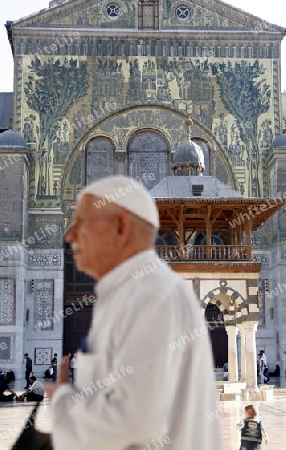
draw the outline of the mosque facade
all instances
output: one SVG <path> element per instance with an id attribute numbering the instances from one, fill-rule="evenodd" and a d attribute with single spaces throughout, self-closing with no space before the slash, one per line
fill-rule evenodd
<path id="1" fill-rule="evenodd" d="M 125 174 L 139 179 L 150 191 L 171 174 L 176 150 L 187 138 L 187 119 L 192 116 L 191 138 L 204 156 L 204 176 L 213 177 L 243 198 L 276 199 L 281 208 L 252 232 L 252 261 L 259 266 L 255 283 L 238 293 L 247 308 L 256 302 L 257 318 L 256 347 L 265 349 L 271 369 L 277 364 L 286 372 L 286 331 L 285 327 L 286 271 L 286 218 L 283 203 L 286 192 L 286 135 L 282 135 L 280 76 L 281 61 L 280 44 L 285 34 L 283 29 L 219 1 L 121 0 L 52 0 L 46 9 L 15 22 L 7 22 L 6 27 L 15 63 L 12 129 L 0 134 L 0 183 L 1 201 L 0 238 L 0 365 L 15 370 L 18 377 L 23 374 L 22 354 L 27 351 L 32 357 L 36 374 L 41 374 L 55 353 L 75 351 L 90 322 L 92 305 L 95 301 L 92 280 L 75 269 L 70 248 L 64 244 L 64 234 L 71 222 L 78 192 L 90 181 L 114 174 Z M 228 294 L 232 291 L 232 277 L 210 277 L 209 291 L 219 290 L 227 280 Z M 178 245 L 176 233 L 161 230 L 158 242 L 168 245 Z M 224 233 L 212 235 L 215 245 L 226 245 Z M 203 245 L 205 235 L 198 229 L 196 240 Z M 218 352 L 214 360 L 221 365 Z M 238 214 L 237 221 L 246 219 Z"/>

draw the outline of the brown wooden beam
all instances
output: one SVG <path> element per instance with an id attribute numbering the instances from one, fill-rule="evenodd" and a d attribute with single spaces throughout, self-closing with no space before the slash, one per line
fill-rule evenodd
<path id="1" fill-rule="evenodd" d="M 188 262 L 176 263 L 170 262 L 169 264 L 172 269 L 178 273 L 189 273 L 191 274 L 195 272 L 198 273 L 215 273 L 219 272 L 234 273 L 252 273 L 257 274 L 260 272 L 262 264 L 258 263 L 228 263 L 221 263 L 217 262 L 210 262 L 203 264 L 199 262 L 193 262 L 195 263 Z"/>

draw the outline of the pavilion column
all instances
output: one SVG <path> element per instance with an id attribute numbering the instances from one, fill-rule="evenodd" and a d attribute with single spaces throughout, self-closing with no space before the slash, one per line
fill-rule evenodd
<path id="1" fill-rule="evenodd" d="M 232 325 L 228 325 L 230 326 L 225 326 L 225 329 L 227 333 L 228 337 L 228 380 L 231 381 L 238 381 L 238 373 L 237 352 L 237 339 L 236 341 L 237 331 L 236 326 Z"/>
<path id="2" fill-rule="evenodd" d="M 241 354 L 240 373 L 241 371 L 240 377 L 240 381 L 246 381 L 246 347 L 245 332 L 244 328 L 242 324 L 238 324 L 237 327 L 240 333 L 240 340 L 241 344 L 240 345 Z"/>
<path id="3" fill-rule="evenodd" d="M 211 246 L 212 228 L 211 217 L 211 206 L 209 205 L 207 206 L 206 225 L 206 240 L 207 250 L 206 252 L 207 260 L 211 260 L 212 259 Z"/>
<path id="4" fill-rule="evenodd" d="M 230 246 L 230 250 L 229 254 L 230 259 L 233 259 L 234 254 L 233 250 L 234 240 L 234 229 L 230 227 L 229 226 L 228 233 L 228 242 Z"/>
<path id="5" fill-rule="evenodd" d="M 256 343 L 256 334 L 258 323 L 257 321 L 244 321 L 243 325 L 245 332 L 245 342 L 248 344 L 245 348 L 245 352 L 246 358 L 245 356 L 246 366 L 246 381 L 247 385 L 246 387 L 252 390 L 257 391 L 257 366 Z"/>
<path id="6" fill-rule="evenodd" d="M 242 226 L 240 225 L 238 225 L 237 230 L 237 246 L 241 246 L 242 244 Z"/>
<path id="7" fill-rule="evenodd" d="M 252 231 L 252 220 L 250 217 L 249 220 L 246 221 L 245 226 L 246 239 L 247 249 L 247 259 L 250 260 L 252 259 L 252 253 L 251 249 L 252 243 L 251 237 Z"/>
<path id="8" fill-rule="evenodd" d="M 184 259 L 186 258 L 185 245 L 185 240 L 184 221 L 184 206 L 182 205 L 180 205 L 179 214 L 178 231 L 180 247 L 180 259 Z"/>

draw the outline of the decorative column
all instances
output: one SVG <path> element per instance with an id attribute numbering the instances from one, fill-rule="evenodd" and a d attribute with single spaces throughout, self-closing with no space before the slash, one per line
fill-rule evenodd
<path id="1" fill-rule="evenodd" d="M 180 246 L 180 259 L 184 260 L 186 256 L 185 247 L 185 239 L 184 220 L 184 206 L 182 205 L 180 205 L 179 210 L 179 215 L 178 230 L 178 234 Z"/>
<path id="2" fill-rule="evenodd" d="M 116 158 L 117 162 L 117 173 L 121 175 L 126 175 L 127 169 L 126 164 L 127 166 L 127 154 L 126 150 L 116 150 L 115 153 Z"/>
<path id="3" fill-rule="evenodd" d="M 232 325 L 228 325 L 230 326 L 225 326 L 225 329 L 227 333 L 228 337 L 228 380 L 233 382 L 234 381 L 238 381 L 238 374 L 237 353 L 237 344 L 236 340 L 237 332 L 236 326 Z"/>
<path id="4" fill-rule="evenodd" d="M 245 332 L 244 328 L 242 324 L 238 324 L 237 327 L 240 333 L 241 341 L 241 349 L 240 347 L 241 353 L 241 360 L 240 369 L 241 373 L 240 377 L 240 381 L 246 381 L 246 352 L 245 354 L 246 349 Z"/>
<path id="5" fill-rule="evenodd" d="M 212 231 L 211 212 L 211 206 L 209 205 L 207 206 L 206 225 L 206 240 L 207 250 L 206 254 L 207 256 L 207 260 L 211 260 L 212 259 L 211 244 Z"/>
<path id="6" fill-rule="evenodd" d="M 244 321 L 243 325 L 245 332 L 245 342 L 247 342 L 246 350 L 245 354 L 246 354 L 245 362 L 246 360 L 246 378 L 247 388 L 253 391 L 258 391 L 257 382 L 257 366 L 256 343 L 256 334 L 258 323 L 257 321 Z"/>
<path id="7" fill-rule="evenodd" d="M 248 218 L 250 219 L 246 221 L 245 226 L 246 241 L 247 247 L 247 259 L 250 260 L 252 259 L 252 240 L 251 236 L 252 232 L 252 218 Z M 249 217 L 249 208 L 247 211 L 248 215 L 247 217 Z"/>

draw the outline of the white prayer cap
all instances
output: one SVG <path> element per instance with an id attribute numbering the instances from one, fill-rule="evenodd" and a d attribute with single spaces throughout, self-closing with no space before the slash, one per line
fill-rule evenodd
<path id="1" fill-rule="evenodd" d="M 157 207 L 154 201 L 145 187 L 135 179 L 119 175 L 104 178 L 94 182 L 82 189 L 80 197 L 85 194 L 91 194 L 102 199 L 94 202 L 95 207 L 99 209 L 109 203 L 113 203 L 127 210 L 151 224 L 157 229 L 159 229 L 159 215 Z"/>

